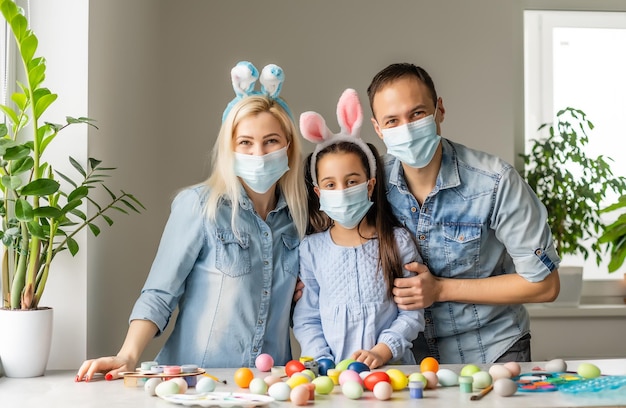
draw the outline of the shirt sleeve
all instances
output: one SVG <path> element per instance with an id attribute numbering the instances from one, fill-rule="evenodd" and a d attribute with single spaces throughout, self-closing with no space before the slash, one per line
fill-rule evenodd
<path id="1" fill-rule="evenodd" d="M 547 212 L 544 206 L 529 186 L 514 168 L 509 167 L 503 174 L 495 193 L 494 209 L 491 219 L 491 226 L 495 231 L 496 238 L 504 244 L 514 263 L 517 273 L 530 282 L 536 282 L 544 280 L 554 269 L 558 268 L 560 260 L 555 249 L 550 228 L 547 222 Z"/>
<path id="2" fill-rule="evenodd" d="M 423 309 L 407 311 L 398 309 L 398 315 L 389 328 L 382 331 L 378 338 L 378 343 L 385 343 L 390 349 L 392 353 L 392 361 L 399 360 L 412 346 L 412 342 L 425 327 Z M 422 260 L 412 239 L 409 232 L 400 228 L 396 228 L 395 234 L 402 265 L 416 261 L 421 263 Z M 412 276 L 415 274 L 404 269 L 404 277 Z"/>
<path id="3" fill-rule="evenodd" d="M 133 308 L 129 320 L 151 320 L 158 328 L 160 333 L 165 329 L 173 312 L 177 306 L 180 296 L 184 293 L 185 281 L 192 268 L 205 241 L 203 223 L 204 218 L 198 190 L 194 189 L 187 189 L 178 194 L 172 203 L 170 215 L 163 232 L 157 253 L 146 281 L 140 295 Z"/>
<path id="4" fill-rule="evenodd" d="M 329 358 L 335 360 L 324 336 L 321 321 L 319 302 L 319 292 L 320 288 L 314 273 L 315 267 L 315 261 L 310 241 L 305 237 L 301 243 L 299 249 L 300 261 L 300 278 L 304 284 L 302 296 L 295 305 L 293 317 L 293 327 L 294 335 L 299 343 L 301 348 L 302 355 L 312 356 L 316 361 L 321 358 Z"/>

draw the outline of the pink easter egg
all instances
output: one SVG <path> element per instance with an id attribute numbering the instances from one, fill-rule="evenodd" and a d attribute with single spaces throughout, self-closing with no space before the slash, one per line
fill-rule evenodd
<path id="1" fill-rule="evenodd" d="M 271 355 L 270 355 L 266 353 L 263 353 L 258 355 L 255 361 L 255 364 L 256 368 L 262 372 L 266 372 L 270 371 L 274 364 L 274 360 Z"/>

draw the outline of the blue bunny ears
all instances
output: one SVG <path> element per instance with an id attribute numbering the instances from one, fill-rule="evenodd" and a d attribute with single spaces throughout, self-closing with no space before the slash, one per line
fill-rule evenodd
<path id="1" fill-rule="evenodd" d="M 227 106 L 222 115 L 222 123 L 234 105 L 241 100 L 248 96 L 257 95 L 265 95 L 275 100 L 286 112 L 293 119 L 292 113 L 284 100 L 279 97 L 285 77 L 284 72 L 281 67 L 274 64 L 265 65 L 260 75 L 256 67 L 251 63 L 247 61 L 240 61 L 231 71 L 231 78 L 234 91 L 236 96 Z M 261 91 L 255 91 L 254 89 L 257 78 L 261 84 Z"/>

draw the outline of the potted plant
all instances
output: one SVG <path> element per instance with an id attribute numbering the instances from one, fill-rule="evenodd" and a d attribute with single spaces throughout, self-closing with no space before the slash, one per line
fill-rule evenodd
<path id="1" fill-rule="evenodd" d="M 622 195 L 626 190 L 626 178 L 613 175 L 610 165 L 611 158 L 602 156 L 589 157 L 584 147 L 590 142 L 588 133 L 595 127 L 583 111 L 569 107 L 558 112 L 556 116 L 556 124 L 543 123 L 538 130 L 548 130 L 546 137 L 531 140 L 530 153 L 519 155 L 524 159 L 525 168 L 522 175 L 548 210 L 548 221 L 559 256 L 581 254 L 585 260 L 593 253 L 598 264 L 602 261 L 602 244 L 596 238 L 603 228 L 601 217 L 601 203 L 610 191 Z M 559 270 L 562 278 L 561 292 L 563 296 L 559 296 L 563 301 L 568 285 L 565 270 L 562 266 Z M 572 303 L 578 303 L 582 281 L 582 267 L 576 274 L 577 298 Z M 585 243 L 590 243 L 589 250 Z"/>
<path id="2" fill-rule="evenodd" d="M 604 227 L 602 235 L 598 239 L 598 244 L 607 244 L 610 258 L 608 266 L 608 273 L 614 272 L 621 267 L 626 259 L 626 195 L 621 195 L 617 202 L 603 209 L 602 212 L 610 212 L 622 209 L 622 212 L 614 222 Z"/>
<path id="3" fill-rule="evenodd" d="M 0 311 L 0 358 L 7 376 L 24 377 L 42 375 L 46 365 L 50 346 L 50 337 L 45 345 L 39 337 L 51 336 L 51 310 L 38 305 L 46 287 L 52 262 L 59 253 L 66 250 L 74 256 L 79 250 L 75 235 L 86 227 L 96 236 L 101 232 L 96 220 L 110 226 L 114 223 L 108 213 L 113 210 L 128 214 L 130 210 L 139 213 L 144 206 L 131 194 L 123 191 L 117 195 L 105 186 L 104 181 L 113 168 L 103 167 L 98 159 L 89 158 L 85 167 L 70 156 L 69 160 L 77 176 L 59 172 L 43 157 L 46 149 L 66 127 L 79 124 L 95 127 L 92 119 L 66 117 L 66 124 L 57 124 L 43 121 L 44 114 L 58 97 L 43 85 L 46 74 L 46 60 L 37 55 L 38 38 L 29 28 L 23 12 L 12 0 L 0 0 L 0 11 L 9 24 L 24 69 L 23 82 L 17 81 L 18 90 L 11 96 L 12 106 L 0 105 L 7 122 L 0 125 L 0 238 L 2 251 L 1 264 L 2 305 Z M 36 316 L 35 328 L 41 331 L 37 334 L 27 334 L 25 339 L 18 338 L 18 323 L 28 316 Z M 21 349 L 28 355 L 40 355 L 45 361 L 28 366 L 18 354 Z M 93 197 L 97 188 L 104 188 L 110 197 L 107 203 L 97 203 Z M 87 215 L 80 208 L 90 203 L 95 213 Z M 21 311 L 43 311 L 48 315 L 26 313 Z M 25 345 L 29 339 L 41 344 Z M 19 367 L 12 366 L 15 361 Z"/>

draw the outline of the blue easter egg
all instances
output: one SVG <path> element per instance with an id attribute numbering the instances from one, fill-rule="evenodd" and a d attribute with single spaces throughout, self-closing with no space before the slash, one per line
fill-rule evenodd
<path id="1" fill-rule="evenodd" d="M 365 371 L 369 371 L 370 369 L 365 363 L 359 362 L 353 362 L 348 365 L 347 369 L 350 370 L 355 371 L 358 373 L 364 372 Z"/>
<path id="2" fill-rule="evenodd" d="M 317 359 L 318 366 L 318 370 L 320 375 L 327 375 L 327 370 L 335 368 L 335 364 L 334 361 L 328 358 L 322 358 L 318 360 Z"/>

